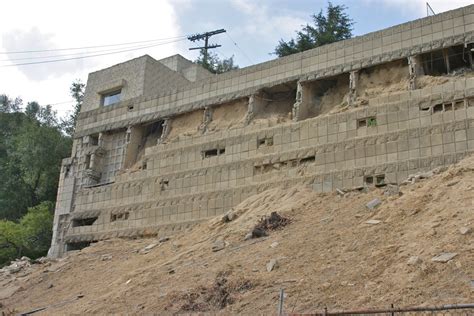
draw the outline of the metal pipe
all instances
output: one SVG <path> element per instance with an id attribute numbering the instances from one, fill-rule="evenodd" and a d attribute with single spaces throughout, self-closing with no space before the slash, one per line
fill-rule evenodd
<path id="1" fill-rule="evenodd" d="M 408 312 L 434 311 L 452 310 L 459 309 L 474 309 L 474 303 L 470 304 L 456 304 L 436 306 L 407 307 L 398 308 L 382 309 L 374 309 L 356 310 L 352 310 L 332 312 L 328 311 L 325 308 L 324 312 L 320 312 L 309 314 L 289 314 L 295 316 L 301 315 L 310 316 L 338 315 L 346 315 L 369 314 L 393 313 Z"/>

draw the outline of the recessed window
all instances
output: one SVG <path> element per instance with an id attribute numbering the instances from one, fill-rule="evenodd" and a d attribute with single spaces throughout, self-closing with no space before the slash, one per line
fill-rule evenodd
<path id="1" fill-rule="evenodd" d="M 203 151 L 202 153 L 202 157 L 204 158 L 208 158 L 216 156 L 223 155 L 225 154 L 225 148 L 215 148 L 217 149 L 212 149 Z"/>
<path id="2" fill-rule="evenodd" d="M 377 126 L 377 121 L 375 117 L 366 117 L 368 118 L 360 119 L 357 122 L 357 126 L 358 128 L 367 127 L 373 127 Z"/>
<path id="3" fill-rule="evenodd" d="M 104 94 L 102 94 L 102 105 L 105 106 L 111 105 L 121 101 L 121 89 L 108 93 Z"/>
<path id="4" fill-rule="evenodd" d="M 91 167 L 91 154 L 87 154 L 85 157 L 85 169 L 90 169 Z"/>
<path id="5" fill-rule="evenodd" d="M 434 105 L 433 109 L 433 113 L 442 112 L 443 110 L 443 104 L 437 104 L 435 105 Z"/>

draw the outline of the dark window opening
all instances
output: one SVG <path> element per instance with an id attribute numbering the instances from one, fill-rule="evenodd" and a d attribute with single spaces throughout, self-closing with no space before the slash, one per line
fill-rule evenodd
<path id="1" fill-rule="evenodd" d="M 92 217 L 88 218 L 78 219 L 73 219 L 72 222 L 72 227 L 90 226 L 91 226 L 95 223 L 98 218 L 99 217 Z"/>
<path id="2" fill-rule="evenodd" d="M 122 212 L 124 213 L 111 214 L 111 222 L 117 221 L 120 220 L 128 220 L 129 216 L 129 212 Z"/>
<path id="3" fill-rule="evenodd" d="M 471 46 L 465 47 L 462 45 L 459 45 L 450 47 L 427 53 L 421 55 L 422 59 L 424 74 L 427 75 L 436 76 L 443 75 L 454 72 L 457 72 L 462 69 L 468 69 L 470 66 L 470 60 L 472 57 Z"/>
<path id="4" fill-rule="evenodd" d="M 91 167 L 91 154 L 87 154 L 85 157 L 85 169 L 90 169 Z"/>
<path id="5" fill-rule="evenodd" d="M 111 105 L 116 103 L 120 102 L 121 98 L 121 89 L 120 89 L 104 94 L 102 94 L 102 105 L 105 106 Z"/>
<path id="6" fill-rule="evenodd" d="M 437 104 L 433 106 L 433 113 L 442 112 L 443 110 L 443 104 Z"/>
<path id="7" fill-rule="evenodd" d="M 469 98 L 465 101 L 467 101 L 467 106 L 469 107 L 473 107 L 474 105 L 474 98 Z"/>
<path id="8" fill-rule="evenodd" d="M 419 108 L 421 109 L 419 110 L 426 112 L 430 111 L 431 107 L 429 106 L 423 106 Z"/>
<path id="9" fill-rule="evenodd" d="M 273 137 L 264 137 L 266 138 L 258 139 L 257 143 L 257 147 L 266 146 L 272 146 L 273 144 Z"/>
<path id="10" fill-rule="evenodd" d="M 358 128 L 367 127 L 373 127 L 377 126 L 377 121 L 375 117 L 367 117 L 369 118 L 359 119 L 357 122 L 357 126 Z"/>
<path id="11" fill-rule="evenodd" d="M 129 106 L 127 107 L 129 111 L 133 110 L 134 109 L 134 105 L 132 103 L 131 105 L 127 105 Z"/>
<path id="12" fill-rule="evenodd" d="M 97 146 L 99 142 L 99 136 L 97 135 L 92 135 L 94 136 L 90 136 L 90 141 L 92 146 Z"/>
<path id="13" fill-rule="evenodd" d="M 463 109 L 464 107 L 464 100 L 455 100 L 454 103 L 454 110 L 456 110 Z"/>
<path id="14" fill-rule="evenodd" d="M 165 179 L 161 179 L 160 182 L 160 190 L 163 191 L 167 188 L 169 184 L 169 180 Z"/>
<path id="15" fill-rule="evenodd" d="M 147 168 L 147 161 L 146 160 L 142 162 L 142 170 L 146 170 Z"/>
<path id="16" fill-rule="evenodd" d="M 309 156 L 304 158 L 303 157 L 300 161 L 300 164 L 307 164 L 315 162 L 315 156 Z"/>
<path id="17" fill-rule="evenodd" d="M 453 107 L 451 102 L 447 102 L 449 103 L 444 103 L 444 111 L 450 111 L 454 108 Z"/>
<path id="18" fill-rule="evenodd" d="M 423 66 L 424 74 L 433 76 L 442 75 L 447 73 L 447 69 L 442 49 L 437 51 L 430 52 L 421 55 Z"/>
<path id="19" fill-rule="evenodd" d="M 378 186 L 384 186 L 385 184 L 385 175 L 377 175 L 375 178 L 376 182 L 375 185 Z"/>
<path id="20" fill-rule="evenodd" d="M 225 148 L 216 148 L 218 149 L 214 149 L 206 150 L 202 152 L 203 158 L 208 158 L 217 156 L 225 154 Z"/>
<path id="21" fill-rule="evenodd" d="M 374 183 L 374 179 L 373 176 L 365 176 L 364 179 L 364 183 L 368 185 L 372 185 Z"/>
<path id="22" fill-rule="evenodd" d="M 449 61 L 449 67 L 451 72 L 460 69 L 464 68 L 468 68 L 470 67 L 469 60 L 469 54 L 472 54 L 470 50 L 470 47 L 464 47 L 464 45 L 457 45 L 459 46 L 454 46 L 446 48 Z"/>
<path id="23" fill-rule="evenodd" d="M 89 246 L 93 242 L 88 241 L 85 241 L 81 242 L 75 242 L 67 243 L 66 246 L 66 251 L 82 250 L 83 249 Z"/>

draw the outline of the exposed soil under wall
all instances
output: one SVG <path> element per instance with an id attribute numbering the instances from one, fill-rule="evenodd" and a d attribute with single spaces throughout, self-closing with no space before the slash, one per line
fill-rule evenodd
<path id="1" fill-rule="evenodd" d="M 171 118 L 171 128 L 166 140 L 171 141 L 196 135 L 199 133 L 199 128 L 203 121 L 203 111 L 195 111 L 188 113 L 175 117 Z"/>
<path id="2" fill-rule="evenodd" d="M 206 130 L 209 132 L 224 130 L 240 127 L 243 127 L 248 109 L 248 99 L 242 99 L 235 102 L 218 106 L 212 109 L 212 120 L 208 126 Z"/>
<path id="3" fill-rule="evenodd" d="M 404 91 L 408 90 L 409 86 L 409 72 L 407 64 L 402 61 L 396 61 L 374 67 L 370 69 L 361 71 L 359 75 L 357 86 L 357 102 L 363 103 L 367 101 L 368 99 L 395 92 Z"/>
<path id="4" fill-rule="evenodd" d="M 288 97 L 281 99 L 267 99 L 269 100 L 262 109 L 258 109 L 258 111 L 250 124 L 255 124 L 267 126 L 272 126 L 283 123 L 291 121 L 292 117 L 292 108 L 295 101 L 295 97 L 292 93 L 288 93 Z"/>
<path id="5" fill-rule="evenodd" d="M 349 81 L 345 78 L 340 77 L 337 81 L 336 85 L 328 89 L 324 94 L 321 99 L 321 109 L 320 114 L 324 114 L 331 113 L 334 111 L 339 111 L 343 107 L 348 105 L 349 91 Z"/>
<path id="6" fill-rule="evenodd" d="M 0 272 L 0 309 L 7 313 L 22 313 L 45 307 L 39 314 L 168 314 L 198 312 L 255 315 L 275 313 L 280 288 L 285 288 L 284 312 L 301 313 L 320 312 L 326 307 L 331 311 L 342 309 L 383 308 L 390 306 L 436 305 L 473 302 L 472 281 L 474 274 L 474 213 L 471 208 L 474 195 L 474 157 L 470 158 L 428 179 L 400 187 L 402 195 L 385 196 L 383 188 L 360 192 L 317 194 L 307 186 L 286 187 L 268 190 L 247 199 L 233 209 L 225 219 L 217 216 L 163 242 L 153 239 L 102 241 L 57 261 L 30 265 L 15 272 Z M 287 226 L 267 233 L 266 237 L 243 240 L 264 215 L 269 215 L 275 211 L 291 221 Z M 457 254 L 445 263 L 432 261 L 434 257 L 447 252 Z M 365 205 L 377 197 L 382 203 L 370 211 Z"/>

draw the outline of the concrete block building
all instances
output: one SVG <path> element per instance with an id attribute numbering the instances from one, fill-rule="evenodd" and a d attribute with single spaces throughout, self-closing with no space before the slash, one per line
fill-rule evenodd
<path id="1" fill-rule="evenodd" d="M 225 212 L 250 196 L 272 187 L 306 184 L 320 192 L 400 183 L 410 174 L 452 164 L 474 151 L 474 80 L 473 65 L 474 33 L 474 5 L 413 21 L 361 36 L 219 75 L 215 75 L 178 55 L 157 61 L 147 55 L 89 74 L 84 102 L 77 124 L 71 156 L 63 161 L 54 222 L 54 232 L 50 255 L 57 256 L 104 238 L 166 234 L 188 227 L 199 221 Z"/>

